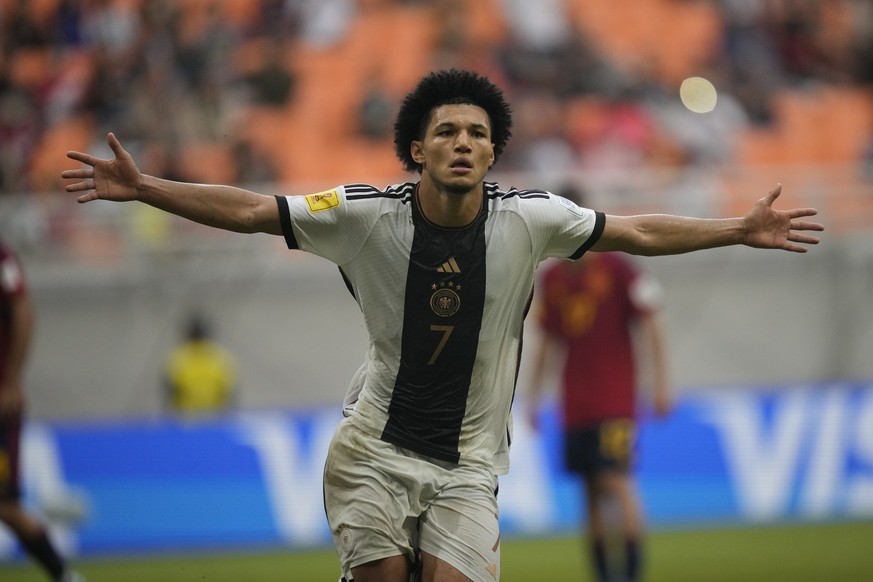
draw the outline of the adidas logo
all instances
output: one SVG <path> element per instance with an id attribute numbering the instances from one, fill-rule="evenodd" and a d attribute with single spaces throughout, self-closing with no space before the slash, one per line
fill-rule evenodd
<path id="1" fill-rule="evenodd" d="M 460 269 L 454 257 L 452 257 L 438 268 L 437 271 L 443 273 L 461 273 Z"/>

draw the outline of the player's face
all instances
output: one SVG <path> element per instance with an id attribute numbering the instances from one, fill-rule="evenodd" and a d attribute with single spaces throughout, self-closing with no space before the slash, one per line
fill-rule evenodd
<path id="1" fill-rule="evenodd" d="M 486 173 L 494 161 L 494 146 L 491 139 L 490 120 L 485 110 L 478 106 L 465 104 L 442 105 L 434 109 L 423 139 L 412 142 L 412 157 L 423 166 L 422 172 L 439 187 L 451 192 L 466 193 L 478 186 L 484 179 Z"/>

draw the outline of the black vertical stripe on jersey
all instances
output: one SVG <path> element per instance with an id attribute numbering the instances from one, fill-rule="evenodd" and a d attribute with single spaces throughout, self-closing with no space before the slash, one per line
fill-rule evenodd
<path id="1" fill-rule="evenodd" d="M 415 228 L 407 275 L 400 363 L 382 439 L 421 454 L 452 463 L 459 462 L 459 437 L 466 410 L 466 404 L 476 357 L 484 309 L 486 257 L 485 246 L 485 226 L 487 213 L 484 209 L 472 224 L 462 229 L 443 229 L 428 223 L 415 208 L 413 213 Z M 440 316 L 431 309 L 430 300 L 436 288 L 450 285 L 456 289 L 459 284 L 460 307 L 454 315 Z M 431 329 L 435 326 L 452 326 L 452 333 L 434 364 L 428 364 L 444 335 Z M 453 257 L 460 273 L 444 273 L 437 270 Z"/>

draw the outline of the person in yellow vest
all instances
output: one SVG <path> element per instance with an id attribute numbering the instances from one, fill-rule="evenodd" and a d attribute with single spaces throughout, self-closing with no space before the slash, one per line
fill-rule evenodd
<path id="1" fill-rule="evenodd" d="M 184 340 L 170 354 L 167 361 L 165 373 L 167 404 L 171 411 L 185 415 L 197 415 L 218 412 L 230 408 L 236 400 L 237 364 L 232 353 L 212 339 L 206 322 L 201 316 L 193 316 L 188 324 Z"/>

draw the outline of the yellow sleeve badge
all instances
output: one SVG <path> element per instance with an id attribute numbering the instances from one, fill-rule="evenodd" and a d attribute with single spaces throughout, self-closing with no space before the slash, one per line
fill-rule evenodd
<path id="1" fill-rule="evenodd" d="M 311 212 L 313 213 L 326 210 L 340 206 L 340 198 L 338 193 L 335 189 L 312 194 L 306 195 L 305 199 Z"/>

